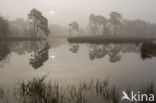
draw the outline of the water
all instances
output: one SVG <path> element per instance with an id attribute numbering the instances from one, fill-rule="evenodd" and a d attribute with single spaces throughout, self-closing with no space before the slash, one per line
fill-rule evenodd
<path id="1" fill-rule="evenodd" d="M 31 41 L 15 42 L 2 42 L 0 48 L 1 55 L 0 72 L 0 87 L 9 87 L 17 84 L 21 80 L 27 80 L 37 76 L 39 77 L 44 75 L 48 75 L 47 79 L 60 81 L 59 82 L 64 85 L 74 83 L 80 81 L 89 81 L 92 79 L 104 79 L 109 78 L 112 83 L 118 86 L 125 87 L 133 87 L 144 86 L 145 84 L 153 82 L 156 83 L 155 75 L 156 71 L 155 66 L 156 66 L 155 50 L 149 50 L 153 47 L 149 47 L 155 44 L 150 44 L 150 46 L 146 43 L 143 47 L 142 44 L 137 45 L 135 44 L 77 44 L 70 44 L 64 40 L 49 40 L 49 44 L 46 41 L 42 42 L 36 42 L 37 46 Z M 35 51 L 39 62 L 44 65 L 36 64 L 34 68 L 31 63 L 31 58 L 34 64 L 33 58 L 34 60 Z M 45 52 L 43 56 L 37 54 L 37 51 L 41 51 Z M 147 47 L 149 51 L 142 49 Z M 46 58 L 47 55 L 50 58 Z M 50 48 L 47 46 L 50 45 Z"/>

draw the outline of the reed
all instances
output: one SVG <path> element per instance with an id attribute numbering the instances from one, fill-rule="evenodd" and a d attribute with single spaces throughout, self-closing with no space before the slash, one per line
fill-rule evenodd
<path id="1" fill-rule="evenodd" d="M 21 81 L 17 84 L 20 84 L 14 88 L 14 90 L 7 91 L 7 92 L 2 89 L 0 89 L 0 103 L 122 103 L 121 100 L 122 93 L 121 89 L 120 89 L 115 86 L 111 85 L 111 84 L 108 79 L 104 80 L 92 80 L 89 82 L 79 82 L 75 84 L 69 85 L 66 87 L 64 87 L 60 86 L 58 82 L 47 81 L 47 83 L 45 80 L 47 76 L 43 76 L 39 78 L 34 78 L 31 80 L 25 81 Z M 140 92 L 142 93 L 151 94 L 151 93 L 156 95 L 155 85 L 152 83 L 150 84 L 149 84 L 145 87 L 139 89 Z M 130 88 L 128 88 L 126 92 L 129 95 Z M 143 102 L 145 101 L 141 102 L 139 103 L 145 103 Z M 151 102 L 149 103 L 153 103 L 155 102 Z"/>

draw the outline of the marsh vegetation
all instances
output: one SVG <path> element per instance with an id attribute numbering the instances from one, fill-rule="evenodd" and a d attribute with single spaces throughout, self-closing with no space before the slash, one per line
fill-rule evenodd
<path id="1" fill-rule="evenodd" d="M 104 80 L 98 80 L 100 79 L 94 80 L 89 81 L 91 82 L 85 82 L 81 81 L 77 83 L 70 85 L 64 86 L 63 88 L 60 84 L 59 86 L 59 82 L 53 81 L 47 81 L 45 80 L 47 76 L 43 76 L 39 78 L 33 78 L 32 80 L 24 81 L 19 81 L 15 87 L 10 90 L 3 90 L 1 87 L 0 92 L 0 102 L 3 103 L 96 103 L 117 103 L 128 102 L 126 101 L 121 101 L 122 93 L 123 89 L 117 87 L 112 85 L 108 79 Z M 140 89 L 136 90 L 142 92 L 140 93 L 152 94 L 156 95 L 155 87 L 153 83 L 152 83 L 140 88 Z M 131 93 L 129 92 L 133 89 L 132 88 L 128 88 L 123 90 L 127 92 L 127 93 Z M 146 101 L 141 101 L 141 103 L 143 103 Z M 150 102 L 150 103 L 154 103 L 155 101 L 154 102 Z"/>

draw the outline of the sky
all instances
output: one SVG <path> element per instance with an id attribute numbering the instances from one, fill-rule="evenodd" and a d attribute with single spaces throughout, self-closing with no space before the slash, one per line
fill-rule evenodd
<path id="1" fill-rule="evenodd" d="M 72 21 L 76 21 L 83 27 L 87 26 L 88 22 L 88 18 L 91 13 L 93 13 L 97 15 L 102 15 L 108 17 L 109 13 L 113 11 L 116 11 L 122 14 L 124 18 L 131 19 L 140 19 L 156 23 L 156 0 L 0 0 L 0 13 L 4 16 L 11 20 L 21 17 L 27 19 L 27 15 L 32 8 L 35 8 L 41 11 L 43 14 L 48 19 L 50 24 L 57 24 L 61 25 L 66 26 Z"/>

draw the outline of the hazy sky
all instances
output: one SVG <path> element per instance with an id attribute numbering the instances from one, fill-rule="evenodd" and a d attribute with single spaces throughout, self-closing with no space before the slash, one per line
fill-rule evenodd
<path id="1" fill-rule="evenodd" d="M 54 24 L 67 25 L 72 21 L 77 21 L 81 24 L 80 25 L 84 27 L 88 22 L 88 16 L 92 13 L 108 16 L 109 12 L 113 11 L 117 11 L 123 14 L 124 17 L 130 19 L 142 19 L 147 21 L 154 22 L 156 23 L 156 0 L 0 0 L 0 8 L 1 14 L 8 17 L 10 19 L 14 19 L 18 17 L 22 17 L 26 19 L 27 17 L 27 13 L 33 8 L 35 8 L 43 12 L 43 14 L 47 17 L 51 24 L 53 23 Z"/>

